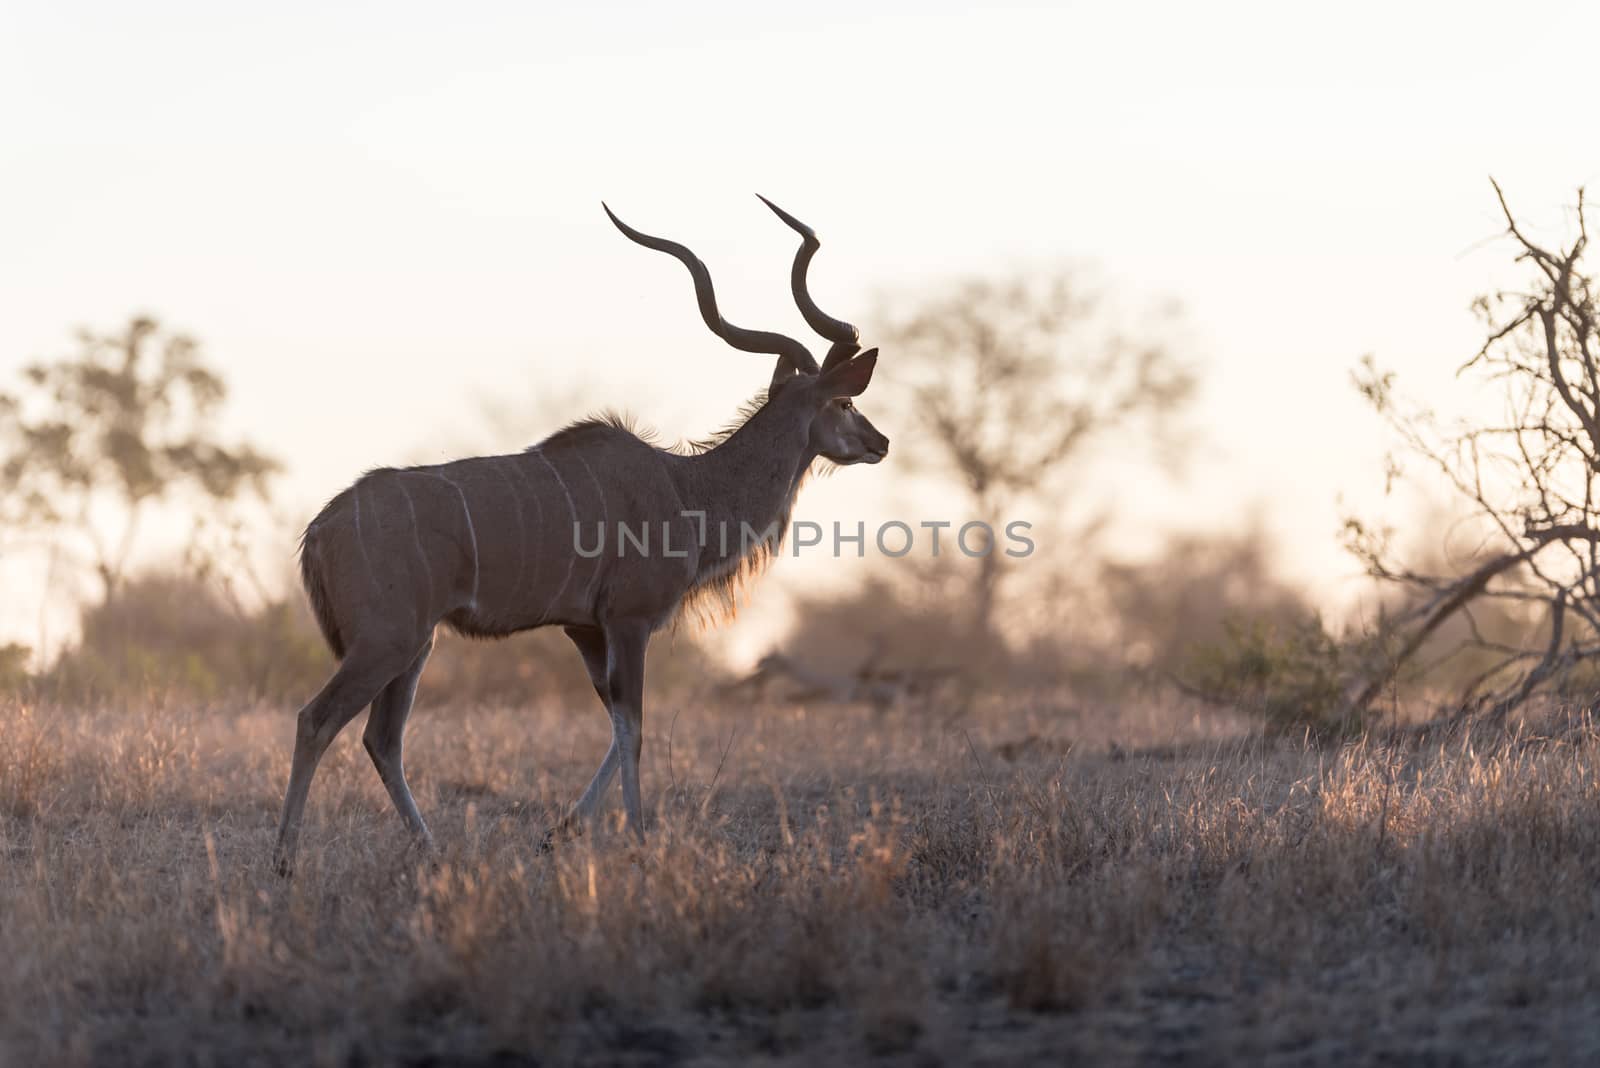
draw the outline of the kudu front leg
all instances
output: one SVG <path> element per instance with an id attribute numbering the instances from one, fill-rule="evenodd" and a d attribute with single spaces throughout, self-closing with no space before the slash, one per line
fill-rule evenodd
<path id="1" fill-rule="evenodd" d="M 620 764 L 620 751 L 614 730 L 613 736 L 605 756 L 590 782 L 573 808 L 566 812 L 556 826 L 546 833 L 540 844 L 540 852 L 548 852 L 558 840 L 580 833 L 585 825 L 593 819 L 606 789 L 614 778 Z M 568 626 L 563 629 L 580 653 L 593 688 L 609 716 L 610 706 L 607 679 L 607 646 L 604 633 L 597 627 Z"/>
<path id="2" fill-rule="evenodd" d="M 609 708 L 613 724 L 613 747 L 619 750 L 626 824 L 641 844 L 644 840 L 639 768 L 642 746 L 643 693 L 646 650 L 650 636 L 649 627 L 634 622 L 607 626 Z"/>
<path id="3" fill-rule="evenodd" d="M 573 627 L 563 628 L 581 654 L 594 689 L 609 714 L 614 732 L 604 759 L 573 809 L 541 840 L 540 852 L 549 851 L 557 840 L 580 832 L 594 817 L 615 775 L 622 770 L 625 815 L 628 825 L 642 842 L 642 822 L 638 769 L 642 738 L 642 695 L 644 652 L 650 634 L 648 627 L 620 626 L 607 628 Z"/>

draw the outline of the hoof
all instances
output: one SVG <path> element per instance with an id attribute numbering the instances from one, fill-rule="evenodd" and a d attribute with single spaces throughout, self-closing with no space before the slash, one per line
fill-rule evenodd
<path id="1" fill-rule="evenodd" d="M 444 866 L 444 857 L 431 837 L 426 839 L 413 839 L 407 846 L 403 855 L 403 864 L 414 870 L 423 870 L 427 872 L 437 874 Z"/>
<path id="2" fill-rule="evenodd" d="M 582 827 L 580 823 L 563 821 L 545 832 L 539 843 L 536 851 L 538 855 L 545 855 L 553 852 L 557 846 L 565 842 L 582 836 Z"/>

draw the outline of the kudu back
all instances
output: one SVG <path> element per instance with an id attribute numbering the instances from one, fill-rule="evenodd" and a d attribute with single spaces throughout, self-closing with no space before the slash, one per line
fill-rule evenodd
<path id="1" fill-rule="evenodd" d="M 521 453 L 464 459 L 440 465 L 372 470 L 333 498 L 307 527 L 300 547 L 302 580 L 323 635 L 341 662 L 321 690 L 301 711 L 275 855 L 280 872 L 291 871 L 309 787 L 318 762 L 340 730 L 370 704 L 363 743 L 402 818 L 419 841 L 433 844 L 405 779 L 402 736 L 418 682 L 440 623 L 473 637 L 499 637 L 542 626 L 560 626 L 574 643 L 613 725 L 611 745 L 588 787 L 552 835 L 590 820 L 620 769 L 627 826 L 643 839 L 638 767 L 642 746 L 644 659 L 650 636 L 699 599 L 721 600 L 768 560 L 786 528 L 794 496 L 819 456 L 840 465 L 883 460 L 889 443 L 850 401 L 868 387 L 877 351 L 860 352 L 855 327 L 825 315 L 808 295 L 806 271 L 820 244 L 813 230 L 767 200 L 766 204 L 803 238 L 791 271 L 792 293 L 809 326 L 833 344 L 820 367 L 803 343 L 781 334 L 738 328 L 721 318 L 708 270 L 687 247 L 634 230 L 605 208 L 613 223 L 634 242 L 674 256 L 690 270 L 701 315 L 712 332 L 739 350 L 777 357 L 766 393 L 738 428 L 704 448 L 681 452 L 657 447 L 612 418 L 579 421 Z"/>

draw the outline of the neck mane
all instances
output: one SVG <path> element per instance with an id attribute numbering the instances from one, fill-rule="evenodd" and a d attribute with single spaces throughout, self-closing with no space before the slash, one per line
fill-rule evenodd
<path id="1" fill-rule="evenodd" d="M 793 503 L 818 456 L 809 446 L 807 421 L 802 410 L 772 400 L 764 389 L 745 403 L 725 426 L 704 438 L 666 443 L 652 429 L 638 425 L 628 414 L 609 409 L 568 425 L 534 447 L 542 448 L 604 428 L 621 429 L 673 457 L 669 467 L 684 510 L 705 515 L 705 535 L 694 583 L 679 606 L 679 617 L 690 616 L 706 627 L 733 617 L 752 581 L 766 569 L 786 538 Z"/>
<path id="2" fill-rule="evenodd" d="M 786 539 L 793 503 L 817 456 L 809 444 L 809 422 L 794 407 L 771 403 L 765 390 L 742 408 L 734 421 L 710 437 L 694 442 L 676 477 L 685 510 L 705 512 L 706 535 L 694 584 L 684 600 L 681 610 L 706 625 L 733 618 L 751 582 L 765 570 Z"/>

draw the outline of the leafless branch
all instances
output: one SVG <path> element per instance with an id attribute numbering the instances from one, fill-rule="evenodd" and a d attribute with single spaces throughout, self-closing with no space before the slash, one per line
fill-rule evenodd
<path id="1" fill-rule="evenodd" d="M 1518 222 L 1499 183 L 1490 180 L 1518 261 L 1532 265 L 1532 284 L 1524 291 L 1499 291 L 1476 302 L 1486 326 L 1484 343 L 1456 374 L 1479 373 L 1485 384 L 1507 391 L 1504 420 L 1448 428 L 1426 407 L 1403 408 L 1392 395 L 1391 379 L 1366 362 L 1356 381 L 1406 447 L 1444 477 L 1492 539 L 1467 573 L 1451 576 L 1391 560 L 1384 543 L 1354 545 L 1372 575 L 1411 591 L 1411 603 L 1390 619 L 1392 641 L 1383 661 L 1350 687 L 1345 709 L 1358 716 L 1453 616 L 1464 615 L 1471 639 L 1425 666 L 1435 669 L 1468 647 L 1495 656 L 1461 691 L 1464 701 L 1521 663 L 1534 665 L 1490 700 L 1494 715 L 1501 718 L 1541 690 L 1555 685 L 1590 656 L 1600 632 L 1600 508 L 1594 480 L 1600 472 L 1600 334 L 1596 330 L 1594 285 L 1583 269 L 1587 232 L 1582 189 L 1577 198 L 1578 234 L 1563 246 L 1543 246 Z M 1497 603 L 1525 614 L 1521 633 L 1542 643 L 1531 647 L 1523 638 L 1485 637 L 1472 613 L 1473 604 Z"/>

